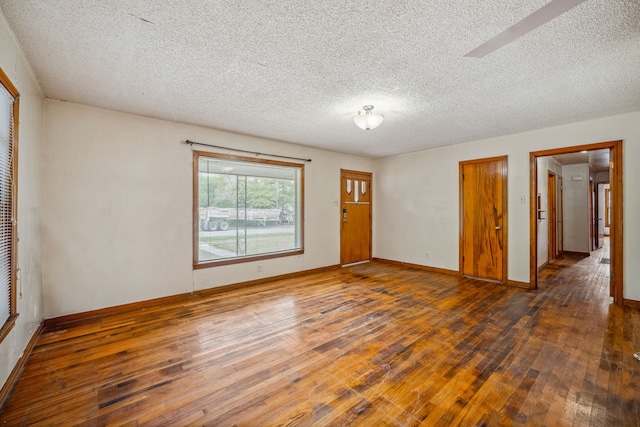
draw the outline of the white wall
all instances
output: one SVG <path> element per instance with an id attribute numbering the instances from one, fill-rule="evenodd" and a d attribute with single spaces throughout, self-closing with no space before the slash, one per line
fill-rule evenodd
<path id="1" fill-rule="evenodd" d="M 605 227 L 605 211 L 605 190 L 610 189 L 610 183 L 603 183 L 598 186 L 598 219 L 599 217 L 598 226 L 598 235 L 610 235 L 610 227 Z"/>
<path id="2" fill-rule="evenodd" d="M 98 109 L 59 101 L 45 100 L 44 190 L 43 208 L 46 213 L 43 223 L 43 269 L 46 318 L 85 311 L 331 265 L 339 264 L 339 184 L 341 168 L 372 172 L 374 161 L 310 148 L 188 125 Z M 256 263 L 246 263 L 192 271 L 192 148 L 182 142 L 187 139 L 211 144 L 312 159 L 305 167 L 305 255 L 259 261 L 263 270 L 258 274 Z"/>
<path id="3" fill-rule="evenodd" d="M 508 155 L 508 234 L 509 278 L 513 280 L 528 281 L 528 233 L 524 239 L 522 233 L 515 232 L 515 239 L 512 233 L 517 230 L 528 230 L 529 191 L 528 151 L 517 152 L 512 148 L 505 148 L 499 138 L 493 141 L 465 144 L 402 155 L 377 160 L 374 173 L 374 256 L 382 258 L 458 271 L 459 235 L 459 162 L 463 160 Z M 527 169 L 517 166 L 525 165 Z"/>
<path id="4" fill-rule="evenodd" d="M 548 262 L 548 253 L 549 241 L 548 237 L 549 229 L 549 218 L 548 181 L 548 166 L 550 159 L 549 157 L 542 157 L 537 159 L 537 176 L 538 194 L 540 194 L 540 208 L 543 212 L 539 215 L 542 219 L 538 219 L 538 229 L 537 240 L 538 244 L 537 249 L 537 257 L 538 267 L 547 262 Z"/>
<path id="5" fill-rule="evenodd" d="M 508 155 L 508 244 L 509 280 L 529 282 L 529 152 L 534 151 L 623 139 L 624 182 L 624 298 L 640 301 L 640 282 L 634 279 L 640 276 L 640 263 L 636 262 L 640 254 L 640 222 L 637 218 L 640 211 L 640 194 L 637 190 L 637 184 L 640 180 L 640 168 L 632 167 L 640 161 L 640 112 L 625 114 L 462 144 L 376 160 L 374 174 L 374 256 L 458 271 L 459 210 L 458 165 L 460 161 L 503 155 Z M 571 177 L 564 176 L 565 189 Z"/>
<path id="6" fill-rule="evenodd" d="M 538 231 L 537 262 L 539 267 L 549 261 L 548 250 L 549 252 L 549 209 L 548 186 L 548 173 L 550 171 L 556 174 L 556 180 L 562 176 L 562 166 L 551 156 L 539 157 L 537 160 L 537 172 L 538 192 L 541 197 L 541 205 L 540 209 L 544 211 L 542 215 L 543 218 L 538 220 Z M 557 192 L 560 193 L 560 183 L 557 181 Z M 561 210 L 558 210 L 557 215 L 561 216 Z"/>
<path id="7" fill-rule="evenodd" d="M 41 173 L 42 161 L 41 145 L 42 131 L 42 95 L 39 87 L 13 36 L 1 12 L 0 13 L 0 66 L 20 93 L 18 157 L 18 255 L 17 310 L 19 314 L 14 327 L 9 334 L 0 344 L 0 385 L 4 384 L 43 318 L 40 254 Z"/>
<path id="8" fill-rule="evenodd" d="M 590 218 L 589 203 L 589 164 L 563 165 L 564 187 L 564 198 L 563 202 L 564 218 L 564 251 L 571 252 L 590 253 Z"/>
<path id="9" fill-rule="evenodd" d="M 609 189 L 610 187 L 609 183 L 610 179 L 609 174 L 609 170 L 605 171 L 600 171 L 596 173 L 595 181 L 598 186 L 598 232 L 599 235 L 610 235 L 610 228 L 604 226 L 605 222 L 604 193 L 604 188 Z M 607 183 L 607 185 L 599 185 L 597 184 Z"/>

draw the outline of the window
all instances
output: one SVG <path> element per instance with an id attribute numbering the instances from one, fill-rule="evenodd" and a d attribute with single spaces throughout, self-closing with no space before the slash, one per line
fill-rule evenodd
<path id="1" fill-rule="evenodd" d="M 13 326 L 17 317 L 16 306 L 16 268 L 15 264 L 16 230 L 16 222 L 17 166 L 15 161 L 17 152 L 17 123 L 19 94 L 4 72 L 0 68 L 0 224 L 0 340 L 4 339 Z"/>
<path id="2" fill-rule="evenodd" d="M 194 267 L 199 268 L 299 254 L 303 253 L 303 189 L 304 165 L 300 164 L 216 154 L 194 151 Z"/>

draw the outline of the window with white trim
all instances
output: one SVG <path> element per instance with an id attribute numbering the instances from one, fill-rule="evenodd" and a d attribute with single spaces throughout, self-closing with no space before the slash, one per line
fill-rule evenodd
<path id="1" fill-rule="evenodd" d="M 267 160 L 194 151 L 194 267 L 198 268 L 293 255 L 303 254 L 303 200 L 304 164 Z"/>
<path id="2" fill-rule="evenodd" d="M 17 122 L 19 93 L 2 70 L 0 69 L 0 221 L 0 341 L 6 336 L 13 326 L 17 317 L 16 306 L 16 264 L 15 260 L 16 246 L 16 205 L 17 185 L 16 181 L 17 173 L 16 157 L 17 151 Z"/>

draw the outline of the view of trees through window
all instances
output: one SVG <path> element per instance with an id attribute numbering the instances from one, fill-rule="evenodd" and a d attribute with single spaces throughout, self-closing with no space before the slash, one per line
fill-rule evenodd
<path id="1" fill-rule="evenodd" d="M 198 212 L 199 220 L 198 261 L 202 263 L 213 261 L 292 251 L 301 249 L 301 241 L 299 221 L 300 189 L 302 167 L 298 165 L 290 166 L 262 161 L 258 163 L 224 159 L 224 158 L 200 156 L 198 162 Z"/>

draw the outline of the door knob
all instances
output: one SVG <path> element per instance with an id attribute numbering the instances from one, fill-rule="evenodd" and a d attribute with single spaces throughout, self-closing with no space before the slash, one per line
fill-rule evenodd
<path id="1" fill-rule="evenodd" d="M 495 229 L 496 230 L 501 230 L 501 227 L 500 226 L 496 226 Z"/>

